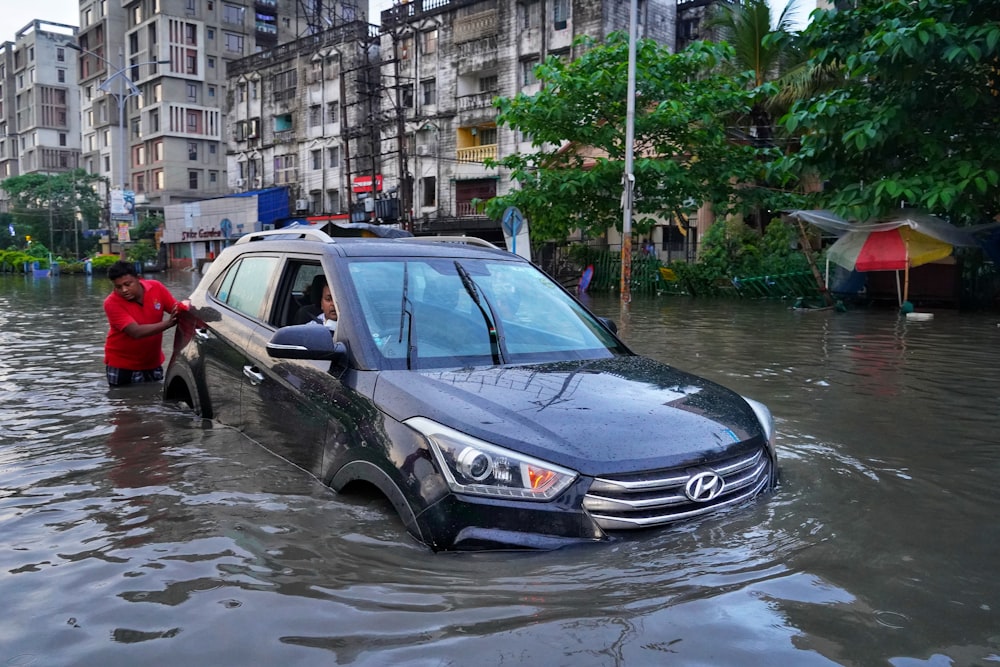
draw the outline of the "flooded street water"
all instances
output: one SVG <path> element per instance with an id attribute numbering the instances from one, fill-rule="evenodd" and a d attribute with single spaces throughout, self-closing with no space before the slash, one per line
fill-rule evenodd
<path id="1" fill-rule="evenodd" d="M 111 285 L 102 276 L 41 278 L 2 275 L 0 287 L 0 665 L 421 665 L 890 665 L 897 667 L 1000 664 L 1000 315 L 941 312 L 925 323 L 901 320 L 893 310 L 795 313 L 784 304 L 656 298 L 637 299 L 623 319 L 615 297 L 588 297 L 590 308 L 619 322 L 622 337 L 634 350 L 713 379 L 768 404 L 776 418 L 782 481 L 776 493 L 723 515 L 663 530 L 624 535 L 614 543 L 543 553 L 434 554 L 411 540 L 384 501 L 337 495 L 239 434 L 160 401 L 159 387 L 108 390 L 101 361 L 106 324 L 101 305 Z M 182 272 L 157 275 L 180 299 L 192 291 L 198 276 Z"/>

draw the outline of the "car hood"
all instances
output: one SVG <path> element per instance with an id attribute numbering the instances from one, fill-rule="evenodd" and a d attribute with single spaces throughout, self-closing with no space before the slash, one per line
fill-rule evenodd
<path id="1" fill-rule="evenodd" d="M 478 438 L 592 475 L 691 465 L 746 450 L 748 444 L 763 445 L 763 430 L 750 405 L 734 392 L 712 382 L 643 357 L 629 356 L 589 361 L 452 370 L 380 372 L 373 397 L 381 410 L 400 421 L 421 415 Z"/>

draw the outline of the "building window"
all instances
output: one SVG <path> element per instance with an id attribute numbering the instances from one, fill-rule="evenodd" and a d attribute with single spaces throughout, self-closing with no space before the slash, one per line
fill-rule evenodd
<path id="1" fill-rule="evenodd" d="M 223 8 L 222 17 L 223 22 L 235 24 L 243 24 L 244 8 L 226 3 L 223 3 L 222 8 Z"/>
<path id="2" fill-rule="evenodd" d="M 478 82 L 479 88 L 479 92 L 494 92 L 498 90 L 498 76 L 495 75 L 480 77 Z"/>
<path id="3" fill-rule="evenodd" d="M 211 85 L 209 86 L 208 87 L 208 97 L 211 98 L 215 98 L 216 96 L 216 87 Z"/>
<path id="4" fill-rule="evenodd" d="M 308 123 L 309 127 L 315 127 L 321 125 L 322 109 L 320 105 L 313 105 L 309 107 L 308 118 Z"/>
<path id="5" fill-rule="evenodd" d="M 534 59 L 520 61 L 521 77 L 521 86 L 528 86 L 537 83 L 538 80 L 535 74 L 535 68 L 538 63 L 538 61 Z"/>
<path id="6" fill-rule="evenodd" d="M 59 133 L 58 138 L 59 136 L 59 145 L 62 146 L 66 146 L 67 144 L 67 134 L 65 133 Z"/>
<path id="7" fill-rule="evenodd" d="M 336 168 L 340 167 L 340 146 L 333 146 L 328 148 L 327 147 L 328 159 L 328 166 L 331 168 Z"/>
<path id="8" fill-rule="evenodd" d="M 327 193 L 328 205 L 327 210 L 332 213 L 337 213 L 341 211 L 340 196 L 340 190 L 328 190 Z"/>
<path id="9" fill-rule="evenodd" d="M 497 144 L 497 131 L 495 127 L 493 128 L 479 128 L 478 135 L 478 145 L 485 146 Z"/>
<path id="10" fill-rule="evenodd" d="M 436 79 L 429 79 L 421 82 L 421 87 L 422 103 L 424 106 L 436 104 Z"/>
<path id="11" fill-rule="evenodd" d="M 197 96 L 198 88 L 196 83 L 188 82 L 186 85 L 187 94 L 187 98 L 189 102 L 197 102 Z"/>
<path id="12" fill-rule="evenodd" d="M 207 28 L 206 32 L 206 36 L 208 40 L 214 40 L 215 36 L 215 30 L 212 28 Z"/>
<path id="13" fill-rule="evenodd" d="M 188 159 L 195 162 L 198 158 L 198 142 L 188 142 Z"/>
<path id="14" fill-rule="evenodd" d="M 242 35 L 226 32 L 224 35 L 224 47 L 226 51 L 237 53 L 243 53 L 244 39 Z"/>
<path id="15" fill-rule="evenodd" d="M 274 180 L 275 184 L 288 184 L 297 182 L 297 157 L 294 153 L 285 155 L 275 156 L 274 161 Z"/>
<path id="16" fill-rule="evenodd" d="M 238 102 L 242 103 L 247 101 L 247 84 L 244 82 L 242 82 L 237 85 L 237 94 Z"/>
<path id="17" fill-rule="evenodd" d="M 540 27 L 541 21 L 541 8 L 539 0 L 531 0 L 519 5 L 520 17 L 520 22 L 521 28 L 526 30 Z"/>
<path id="18" fill-rule="evenodd" d="M 145 147 L 140 145 L 135 148 L 135 153 L 134 162 L 135 166 L 141 166 L 146 164 L 146 160 Z"/>
<path id="19" fill-rule="evenodd" d="M 209 174 L 209 182 L 213 184 L 217 183 L 218 179 L 218 172 L 216 171 L 210 171 Z"/>
<path id="20" fill-rule="evenodd" d="M 293 130 L 293 122 L 291 113 L 287 113 L 283 114 L 277 115 L 274 118 L 274 132 L 278 133 L 283 132 L 287 132 Z"/>
<path id="21" fill-rule="evenodd" d="M 188 185 L 189 189 L 193 190 L 197 190 L 199 187 L 199 171 L 195 170 L 190 170 L 188 173 Z"/>
<path id="22" fill-rule="evenodd" d="M 216 66 L 216 61 L 215 57 L 208 57 L 207 60 L 207 67 L 210 69 L 214 69 Z"/>
<path id="23" fill-rule="evenodd" d="M 427 54 L 431 54 L 437 52 L 438 36 L 438 30 L 436 29 L 421 32 L 421 43 L 422 53 Z"/>
<path id="24" fill-rule="evenodd" d="M 197 58 L 195 54 L 190 54 L 185 56 L 185 70 L 187 74 L 197 75 Z"/>
<path id="25" fill-rule="evenodd" d="M 217 153 L 217 145 L 214 143 L 210 143 L 209 146 L 209 154 L 214 155 Z"/>
<path id="26" fill-rule="evenodd" d="M 561 30 L 566 28 L 569 14 L 569 0 L 553 0 L 553 22 L 555 30 Z"/>
<path id="27" fill-rule="evenodd" d="M 194 132 L 198 131 L 199 125 L 199 115 L 197 111 L 188 111 L 186 115 L 186 124 L 188 132 Z"/>
<path id="28" fill-rule="evenodd" d="M 57 69 L 57 81 L 60 83 L 65 83 L 66 79 L 66 70 L 62 69 Z"/>
<path id="29" fill-rule="evenodd" d="M 275 74 L 272 78 L 273 98 L 274 102 L 279 102 L 294 99 L 297 82 L 297 71 L 293 69 L 289 69 Z"/>
<path id="30" fill-rule="evenodd" d="M 338 103 L 335 101 L 327 103 L 327 119 L 329 123 L 338 123 Z"/>
<path id="31" fill-rule="evenodd" d="M 402 86 L 401 87 L 401 103 L 403 108 L 413 108 L 414 102 L 413 84 L 407 84 Z"/>
<path id="32" fill-rule="evenodd" d="M 423 177 L 422 207 L 431 207 L 436 206 L 436 177 Z"/>
<path id="33" fill-rule="evenodd" d="M 310 154 L 311 158 L 312 170 L 322 170 L 322 150 L 312 150 Z"/>

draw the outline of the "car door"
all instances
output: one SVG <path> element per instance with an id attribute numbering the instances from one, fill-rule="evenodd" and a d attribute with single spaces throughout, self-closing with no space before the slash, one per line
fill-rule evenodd
<path id="1" fill-rule="evenodd" d="M 330 363 L 304 360 L 273 359 L 267 354 L 266 345 L 278 327 L 289 322 L 289 314 L 293 312 L 296 297 L 315 275 L 323 270 L 318 258 L 289 256 L 283 261 L 282 272 L 269 307 L 268 321 L 257 324 L 247 341 L 245 349 L 246 365 L 243 370 L 245 380 L 241 397 L 245 434 L 272 451 L 315 475 L 321 476 L 322 454 L 328 433 L 338 430 L 329 424 L 328 402 L 324 398 L 335 381 L 329 373 Z"/>
<path id="2" fill-rule="evenodd" d="M 193 335 L 202 363 L 208 402 L 213 418 L 224 424 L 244 429 L 244 418 L 241 408 L 241 393 L 248 380 L 245 369 L 248 364 L 246 354 L 247 341 L 256 330 L 264 313 L 268 295 L 279 265 L 279 257 L 275 255 L 251 256 L 240 257 L 223 273 L 208 295 L 206 307 L 199 310 L 200 320 L 196 323 Z"/>

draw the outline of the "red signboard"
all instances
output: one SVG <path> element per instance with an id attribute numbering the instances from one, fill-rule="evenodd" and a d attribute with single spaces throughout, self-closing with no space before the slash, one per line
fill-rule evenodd
<path id="1" fill-rule="evenodd" d="M 352 191 L 355 193 L 372 192 L 372 178 L 369 174 L 365 176 L 357 176 L 353 178 Z M 375 177 L 375 190 L 382 191 L 382 175 L 378 174 Z"/>

